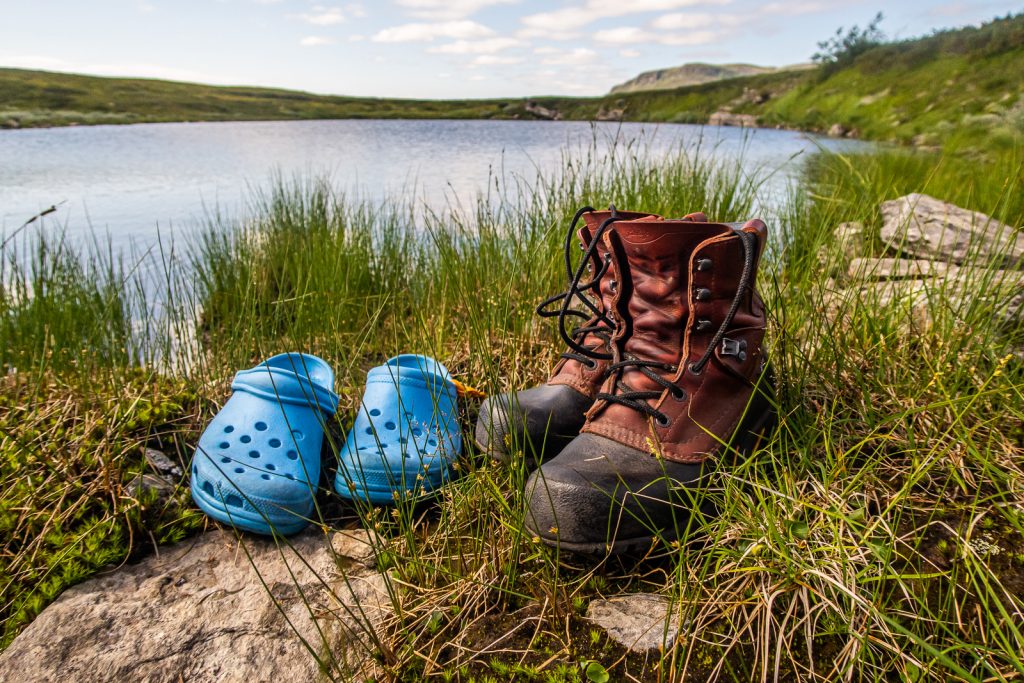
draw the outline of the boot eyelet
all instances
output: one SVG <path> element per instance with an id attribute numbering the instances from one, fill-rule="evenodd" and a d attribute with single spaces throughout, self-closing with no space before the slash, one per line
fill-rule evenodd
<path id="1" fill-rule="evenodd" d="M 596 360 L 591 359 L 587 359 L 584 364 L 588 369 L 593 370 L 597 368 L 598 364 Z"/>
<path id="2" fill-rule="evenodd" d="M 676 401 L 681 402 L 686 400 L 687 396 L 686 391 L 678 387 L 677 390 L 669 390 L 671 397 Z"/>
<path id="3" fill-rule="evenodd" d="M 712 320 L 705 318 L 701 318 L 696 320 L 696 332 L 703 332 L 709 330 L 712 326 Z"/>
<path id="4" fill-rule="evenodd" d="M 706 288 L 698 288 L 695 293 L 695 297 L 697 301 L 704 302 L 710 300 L 712 296 L 712 292 Z"/>
<path id="5" fill-rule="evenodd" d="M 611 280 L 609 283 L 609 291 L 612 293 L 616 293 L 618 284 L 616 280 Z"/>
<path id="6" fill-rule="evenodd" d="M 695 363 L 690 363 L 687 367 L 688 370 L 692 373 L 696 375 L 700 375 L 702 371 L 703 370 L 697 368 Z"/>
<path id="7" fill-rule="evenodd" d="M 664 414 L 660 414 L 655 417 L 655 422 L 661 427 L 668 427 L 672 421 Z"/>
<path id="8" fill-rule="evenodd" d="M 707 272 L 712 269 L 713 263 L 711 259 L 707 258 L 702 258 L 697 260 L 696 265 L 696 269 L 700 272 Z"/>

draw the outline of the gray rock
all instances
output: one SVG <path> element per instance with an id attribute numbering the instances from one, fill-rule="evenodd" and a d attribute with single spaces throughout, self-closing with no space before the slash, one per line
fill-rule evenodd
<path id="1" fill-rule="evenodd" d="M 0 680 L 37 681 L 125 681 L 150 680 L 303 682 L 336 678 L 376 678 L 370 636 L 392 612 L 385 576 L 368 570 L 340 571 L 328 537 L 318 529 L 311 529 L 279 545 L 269 539 L 235 535 L 219 529 L 164 550 L 138 564 L 126 566 L 67 590 L 15 639 L 0 656 Z"/>
<path id="2" fill-rule="evenodd" d="M 916 257 L 963 263 L 973 254 L 984 260 L 993 259 L 1006 265 L 1020 264 L 1024 258 L 1024 234 L 1018 229 L 1003 224 L 980 212 L 969 211 L 926 195 L 916 193 L 880 204 L 884 220 L 880 235 L 890 248 Z"/>
<path id="3" fill-rule="evenodd" d="M 524 107 L 525 111 L 531 114 L 538 119 L 558 121 L 562 118 L 561 112 L 551 108 L 544 107 L 544 106 L 532 101 L 527 101 Z"/>
<path id="4" fill-rule="evenodd" d="M 679 633 L 678 611 L 672 609 L 672 601 L 667 597 L 655 594 L 638 593 L 609 598 L 592 600 L 588 607 L 587 619 L 605 630 L 614 641 L 631 650 L 641 652 L 657 648 L 667 648 L 671 647 Z"/>
<path id="5" fill-rule="evenodd" d="M 827 135 L 831 137 L 845 137 L 849 132 L 847 128 L 841 124 L 835 123 L 828 129 Z"/>
<path id="6" fill-rule="evenodd" d="M 150 448 L 143 448 L 143 454 L 148 464 L 158 473 L 179 478 L 182 476 L 182 470 L 178 465 L 162 452 L 158 450 Z"/>
<path id="7" fill-rule="evenodd" d="M 853 258 L 850 263 L 847 275 L 851 279 L 863 281 L 870 280 L 917 279 L 947 275 L 951 267 L 946 264 L 923 259 L 869 258 Z"/>
<path id="8" fill-rule="evenodd" d="M 173 497 L 177 484 L 161 476 L 147 473 L 142 473 L 133 478 L 129 483 L 127 488 L 135 497 L 139 497 L 145 493 L 152 490 L 156 490 L 158 499 L 163 500 L 167 500 Z"/>
<path id="9" fill-rule="evenodd" d="M 708 125 L 721 126 L 748 127 L 757 127 L 757 121 L 756 116 L 749 114 L 738 114 L 723 110 L 714 112 L 709 118 Z"/>

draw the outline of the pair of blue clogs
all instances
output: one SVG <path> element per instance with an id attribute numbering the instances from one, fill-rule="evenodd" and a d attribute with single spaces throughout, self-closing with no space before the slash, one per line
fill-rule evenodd
<path id="1" fill-rule="evenodd" d="M 340 398 L 333 392 L 334 372 L 322 359 L 302 353 L 284 353 L 237 374 L 232 383 L 232 396 L 202 434 L 192 462 L 191 493 L 198 506 L 212 518 L 245 530 L 266 534 L 291 534 L 303 529 L 311 520 L 320 473 L 321 449 L 328 418 L 336 412 Z M 446 367 L 421 355 L 400 355 L 369 371 L 366 390 L 356 420 L 340 452 L 335 488 L 342 497 L 378 504 L 426 496 L 448 480 L 451 465 L 462 449 L 456 387 Z"/>

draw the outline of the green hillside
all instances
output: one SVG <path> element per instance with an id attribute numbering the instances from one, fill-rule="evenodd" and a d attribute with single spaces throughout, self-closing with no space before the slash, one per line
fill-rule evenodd
<path id="1" fill-rule="evenodd" d="M 170 121 L 348 118 L 465 118 L 607 120 L 706 123 L 715 111 L 752 116 L 758 125 L 793 128 L 931 146 L 945 143 L 950 136 L 984 141 L 987 145 L 1016 139 L 1024 130 L 1024 18 L 1024 14 L 994 20 L 981 26 L 940 32 L 927 37 L 884 44 L 868 49 L 849 61 L 805 71 L 788 71 L 742 77 L 674 89 L 609 95 L 590 98 L 553 97 L 450 101 L 358 98 L 249 87 L 220 87 L 142 79 L 105 78 L 0 68 L 0 126 L 15 127 L 52 125 Z"/>

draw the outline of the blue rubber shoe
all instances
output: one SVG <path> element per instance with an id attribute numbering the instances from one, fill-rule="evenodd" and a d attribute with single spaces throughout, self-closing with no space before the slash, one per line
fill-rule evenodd
<path id="1" fill-rule="evenodd" d="M 397 356 L 368 372 L 366 389 L 357 417 L 339 454 L 339 466 L 334 487 L 341 497 L 377 504 L 392 504 L 429 495 L 449 480 L 451 465 L 461 452 L 462 439 L 458 416 L 457 390 L 448 371 L 442 364 L 426 356 L 406 354 Z"/>
<path id="2" fill-rule="evenodd" d="M 337 411 L 338 397 L 333 391 L 334 373 L 324 361 L 314 356 L 298 353 L 278 354 L 253 368 L 237 373 L 232 383 L 233 394 L 202 434 L 192 462 L 191 493 L 194 501 L 210 517 L 240 529 L 262 534 L 293 534 L 306 527 L 314 507 L 314 497 L 320 474 L 320 456 L 326 419 Z"/>

